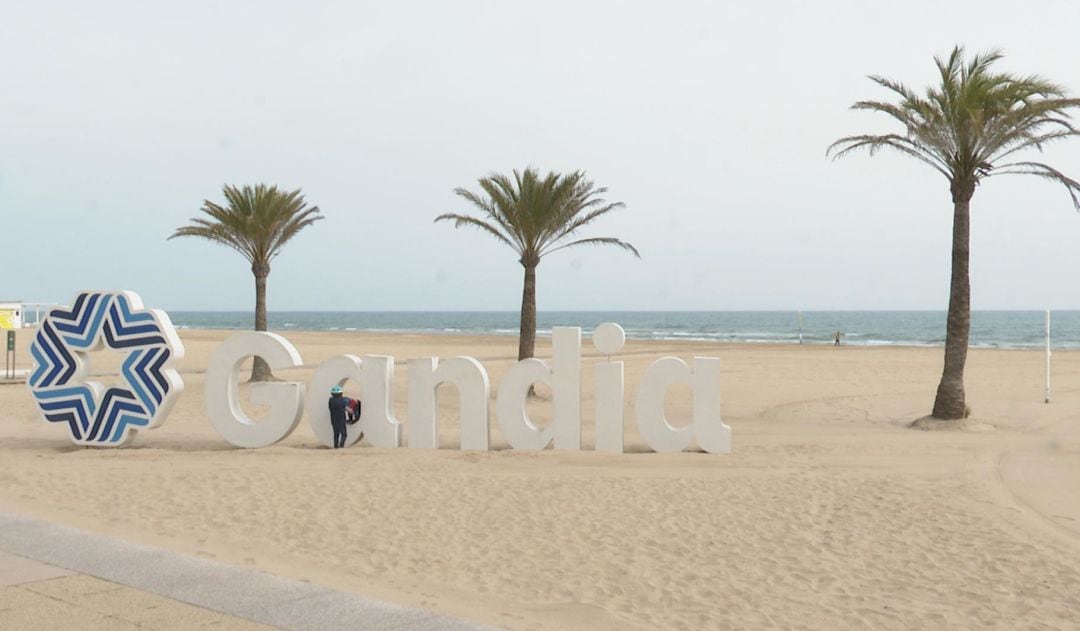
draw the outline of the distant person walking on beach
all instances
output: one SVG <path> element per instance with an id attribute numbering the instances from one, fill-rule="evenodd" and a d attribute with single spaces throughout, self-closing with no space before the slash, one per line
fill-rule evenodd
<path id="1" fill-rule="evenodd" d="M 840 343 L 841 337 L 841 333 L 842 332 L 838 331 L 835 333 L 834 340 L 834 346 L 840 346 L 841 342 Z"/>
<path id="2" fill-rule="evenodd" d="M 339 386 L 333 386 L 331 389 L 331 396 L 328 403 L 334 436 L 334 448 L 341 448 L 345 446 L 347 431 L 347 423 L 351 415 L 350 408 L 353 404 L 353 400 L 343 396 L 343 389 Z M 357 400 L 355 407 L 358 417 L 359 407 L 359 403 Z"/>

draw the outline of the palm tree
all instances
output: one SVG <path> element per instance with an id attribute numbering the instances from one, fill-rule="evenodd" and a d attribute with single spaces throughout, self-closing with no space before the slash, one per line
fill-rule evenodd
<path id="1" fill-rule="evenodd" d="M 201 211 L 210 218 L 193 218 L 190 224 L 177 229 L 169 239 L 188 236 L 198 237 L 231 247 L 243 255 L 251 265 L 251 270 L 255 278 L 256 297 L 255 314 L 255 331 L 267 331 L 266 282 L 271 269 L 270 264 L 287 242 L 303 229 L 323 218 L 317 206 L 308 207 L 300 190 L 282 191 L 275 186 L 259 185 L 239 187 L 227 185 L 223 187 L 226 207 L 205 199 Z M 269 366 L 262 358 L 255 357 L 253 365 L 251 381 L 265 381 L 273 378 Z"/>
<path id="2" fill-rule="evenodd" d="M 963 47 L 955 47 L 947 58 L 934 57 L 941 81 L 920 95 L 901 83 L 873 75 L 870 79 L 899 97 L 898 102 L 858 101 L 851 109 L 884 113 L 904 127 L 901 133 L 850 136 L 837 140 L 827 151 L 837 159 L 859 149 L 867 149 L 871 155 L 882 149 L 891 149 L 925 163 L 948 179 L 953 203 L 952 269 L 943 372 L 931 415 L 940 419 L 959 419 L 967 415 L 963 378 L 970 330 L 969 233 L 970 202 L 977 187 L 985 178 L 1002 175 L 1032 175 L 1063 184 L 1071 195 L 1074 206 L 1080 211 L 1080 184 L 1044 162 L 1017 161 L 1015 154 L 1032 149 L 1041 151 L 1046 144 L 1080 134 L 1071 122 L 1071 108 L 1080 107 L 1080 99 L 1069 98 L 1064 88 L 1036 75 L 1018 76 L 992 71 L 991 67 L 1004 56 L 996 50 L 966 59 Z"/>
<path id="3" fill-rule="evenodd" d="M 614 245 L 629 251 L 640 259 L 638 251 L 630 244 L 615 238 L 605 237 L 584 238 L 568 241 L 579 230 L 601 216 L 624 206 L 621 202 L 609 203 L 600 196 L 607 192 L 606 188 L 596 186 L 579 171 L 563 175 L 553 172 L 542 178 L 535 168 L 526 168 L 523 172 L 513 171 L 513 178 L 495 173 L 478 181 L 482 194 L 457 187 L 454 192 L 481 211 L 481 217 L 452 213 L 440 215 L 435 221 L 453 221 L 455 227 L 469 226 L 483 230 L 513 249 L 525 271 L 521 308 L 518 360 L 533 357 L 536 331 L 536 269 L 543 256 L 562 249 L 584 245 Z"/>

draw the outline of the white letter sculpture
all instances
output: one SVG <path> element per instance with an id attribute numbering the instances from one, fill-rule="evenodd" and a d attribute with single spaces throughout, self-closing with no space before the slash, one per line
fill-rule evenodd
<path id="1" fill-rule="evenodd" d="M 359 386 L 363 395 L 361 417 L 356 425 L 365 434 L 365 438 L 374 446 L 392 448 L 401 446 L 401 423 L 396 420 L 393 410 L 392 381 L 394 369 L 394 360 L 392 356 L 366 355 L 361 359 L 362 366 Z"/>
<path id="2" fill-rule="evenodd" d="M 165 312 L 145 309 L 136 293 L 124 291 L 91 291 L 78 294 L 73 307 L 52 309 L 38 327 L 29 349 L 35 365 L 26 381 L 44 420 L 66 427 L 77 445 L 114 446 L 128 442 L 138 429 L 158 427 L 164 421 L 184 386 L 171 362 L 184 356 L 183 346 Z M 581 329 L 576 327 L 553 327 L 553 365 L 531 357 L 508 368 L 497 391 L 496 414 L 503 434 L 512 449 L 539 450 L 554 442 L 555 450 L 581 450 Z M 305 411 L 303 384 L 293 382 L 251 383 L 251 401 L 270 407 L 266 419 L 256 421 L 245 414 L 239 402 L 240 369 L 247 357 L 261 357 L 276 371 L 303 366 L 300 354 L 284 337 L 268 332 L 246 332 L 231 336 L 215 350 L 205 374 L 205 403 L 212 427 L 229 443 L 242 448 L 263 448 L 283 440 L 294 431 Z M 695 357 L 692 369 L 681 358 L 663 357 L 648 367 L 637 393 L 635 411 L 638 430 L 649 447 L 658 452 L 682 451 L 694 441 L 710 454 L 731 452 L 732 430 L 722 422 L 719 391 L 720 367 L 719 359 Z M 484 367 L 474 358 L 457 357 L 441 362 L 433 356 L 409 361 L 408 408 L 411 423 L 410 447 L 438 448 L 437 393 L 440 384 L 450 382 L 458 388 L 460 406 L 460 447 L 464 450 L 488 450 L 490 381 Z M 401 447 L 402 429 L 393 412 L 394 357 L 342 355 L 326 361 L 315 372 L 310 385 L 313 391 L 306 407 L 312 432 L 320 443 L 331 447 L 333 438 L 327 402 L 331 388 L 353 380 L 362 392 L 363 409 L 355 431 L 348 431 L 347 445 L 355 444 L 362 434 L 376 447 Z M 625 345 L 625 331 L 615 323 L 603 323 L 594 330 L 593 346 L 609 360 L 596 363 L 595 450 L 620 454 L 624 448 L 624 365 L 609 359 Z M 88 380 L 89 352 L 104 346 L 127 353 L 120 370 L 125 383 L 107 388 Z M 674 428 L 663 413 L 667 390 L 675 383 L 690 384 L 693 394 L 691 424 Z M 525 407 L 532 384 L 545 383 L 553 390 L 554 417 L 550 426 L 542 429 L 532 422 Z"/>
<path id="3" fill-rule="evenodd" d="M 410 360 L 408 364 L 408 420 L 410 424 L 409 447 L 438 449 L 437 412 L 437 390 L 440 383 L 451 382 L 458 388 L 460 406 L 460 449 L 488 451 L 489 445 L 489 399 L 490 387 L 487 372 L 477 360 L 469 357 L 457 357 L 441 362 L 435 356 Z"/>
<path id="4" fill-rule="evenodd" d="M 546 363 L 534 358 L 527 358 L 512 366 L 504 376 L 499 388 L 496 405 L 498 420 L 504 436 L 513 449 L 543 450 L 554 437 L 555 449 L 580 450 L 581 427 L 580 416 L 581 382 L 581 332 L 579 327 L 553 327 L 553 369 L 549 369 Z M 545 383 L 553 389 L 554 418 L 550 428 L 541 428 L 532 423 L 527 414 L 526 401 L 529 389 L 534 383 Z"/>
<path id="5" fill-rule="evenodd" d="M 595 406 L 595 450 L 622 454 L 624 448 L 624 427 L 623 408 L 624 386 L 624 362 L 609 362 L 598 363 L 595 368 L 596 383 Z M 625 332 L 617 323 L 605 323 L 598 326 L 593 333 L 593 344 L 598 351 L 610 357 L 621 350 L 625 342 Z"/>
<path id="6" fill-rule="evenodd" d="M 302 366 L 302 359 L 295 347 L 284 338 L 276 334 L 263 332 L 247 332 L 231 336 L 215 350 L 206 372 L 206 407 L 212 426 L 228 443 L 245 448 L 258 448 L 275 444 L 289 435 L 295 429 L 303 414 L 303 385 L 295 382 L 275 383 L 252 383 L 251 388 L 251 399 L 254 403 L 270 407 L 268 418 L 259 421 L 253 420 L 244 413 L 239 404 L 238 387 L 241 367 L 246 358 L 255 356 L 263 358 L 272 369 L 284 369 Z"/>
<path id="7" fill-rule="evenodd" d="M 362 410 L 359 421 L 354 425 L 356 429 L 347 432 L 346 446 L 355 444 L 362 433 L 372 445 L 380 447 L 399 447 L 401 443 L 401 425 L 396 419 L 392 410 L 392 390 L 391 383 L 394 365 L 394 357 L 370 355 L 359 358 L 354 355 L 343 355 L 332 358 L 321 365 L 310 383 L 309 401 L 307 407 L 309 424 L 318 441 L 327 446 L 333 446 L 332 428 L 329 418 L 328 400 L 332 386 L 341 385 L 351 379 L 358 384 L 361 395 Z"/>
<path id="8" fill-rule="evenodd" d="M 326 402 L 330 396 L 330 388 L 345 385 L 346 380 L 353 379 L 360 387 L 361 414 L 358 422 L 347 432 L 346 445 L 350 445 L 359 440 L 361 434 L 376 447 L 402 447 L 402 425 L 394 418 L 392 381 L 394 374 L 394 358 L 383 355 L 364 355 L 363 359 L 347 353 L 328 360 L 319 367 L 311 381 L 308 406 L 308 422 L 318 441 L 328 447 L 334 445 L 334 434 L 330 422 L 330 412 Z"/>
<path id="9" fill-rule="evenodd" d="M 695 436 L 700 447 L 710 453 L 728 453 L 731 449 L 731 429 L 721 420 L 719 390 L 720 362 L 715 358 L 694 358 L 694 371 L 682 360 L 674 357 L 663 357 L 649 366 L 639 387 L 636 402 L 636 421 L 639 432 L 647 444 L 656 452 L 674 452 L 686 449 Z M 693 409 L 691 425 L 680 428 L 673 427 L 667 420 L 664 411 L 664 403 L 668 387 L 679 382 L 690 384 L 693 390 Z"/>
<path id="10" fill-rule="evenodd" d="M 349 354 L 334 357 L 321 364 L 310 381 L 307 396 L 307 413 L 309 425 L 317 440 L 326 447 L 334 447 L 333 434 L 328 405 L 331 388 L 335 386 L 343 386 L 347 380 L 351 379 L 358 383 L 363 381 L 362 361 L 359 357 Z M 347 432 L 345 446 L 353 445 L 359 439 L 361 432 L 358 428 Z"/>

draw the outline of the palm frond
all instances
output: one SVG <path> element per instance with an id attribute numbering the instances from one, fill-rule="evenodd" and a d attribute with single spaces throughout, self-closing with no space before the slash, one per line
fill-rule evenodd
<path id="1" fill-rule="evenodd" d="M 851 136 L 839 139 L 828 148 L 827 155 L 831 155 L 835 159 L 839 159 L 857 150 L 866 149 L 871 157 L 883 149 L 891 149 L 914 158 L 927 164 L 947 177 L 950 176 L 949 165 L 931 150 L 922 146 L 916 141 L 906 137 L 892 134 L 884 135 L 871 135 Z"/>
<path id="2" fill-rule="evenodd" d="M 455 227 L 473 227 L 485 231 L 513 249 L 524 266 L 534 267 L 544 255 L 560 248 L 564 240 L 605 214 L 625 206 L 620 202 L 608 202 L 601 197 L 608 189 L 594 185 L 580 170 L 562 175 L 553 171 L 543 175 L 535 168 L 529 167 L 508 175 L 493 173 L 478 181 L 480 192 L 459 188 L 453 191 L 480 212 L 479 216 L 456 213 L 441 214 L 435 221 L 453 221 Z M 629 249 L 639 255 L 634 247 L 614 238 L 601 238 L 574 243 L 610 244 Z"/>
<path id="3" fill-rule="evenodd" d="M 447 213 L 437 217 L 433 222 L 448 221 L 453 221 L 455 229 L 466 226 L 474 227 L 488 233 L 493 236 L 498 240 L 512 248 L 516 253 L 521 254 L 519 246 L 500 230 L 500 228 L 477 218 L 466 215 L 451 213 Z"/>
<path id="4" fill-rule="evenodd" d="M 934 62 L 938 72 L 938 82 L 919 94 L 900 82 L 876 76 L 869 79 L 899 98 L 895 101 L 857 101 L 851 109 L 884 114 L 903 128 L 896 133 L 851 135 L 834 142 L 825 153 L 837 159 L 863 148 L 872 156 L 881 149 L 893 150 L 927 164 L 964 190 L 971 190 L 982 178 L 992 174 L 1020 174 L 1033 175 L 1065 183 L 1075 201 L 1076 192 L 1060 172 L 1040 163 L 999 164 L 1003 159 L 1026 150 L 1041 151 L 1048 144 L 1080 134 L 1072 122 L 1071 115 L 1080 105 L 1080 99 L 1070 98 L 1062 87 L 1036 75 L 1019 76 L 995 72 L 994 65 L 1004 57 L 999 49 L 967 57 L 962 47 L 956 46 L 946 57 L 935 57 Z"/>
<path id="5" fill-rule="evenodd" d="M 583 245 L 613 245 L 626 250 L 634 254 L 636 258 L 641 258 L 639 251 L 631 244 L 615 238 L 602 237 L 590 238 L 582 239 L 563 244 L 545 252 L 545 254 L 572 247 Z"/>
<path id="6" fill-rule="evenodd" d="M 1080 212 L 1080 198 L 1078 194 L 1080 190 L 1080 182 L 1069 177 L 1058 170 L 1043 163 L 1027 161 L 1000 165 L 988 173 L 985 177 L 1004 175 L 1031 175 L 1059 183 L 1065 187 L 1070 195 L 1076 210 Z"/>
<path id="7" fill-rule="evenodd" d="M 193 236 L 226 245 L 239 252 L 253 265 L 266 265 L 279 254 L 284 246 L 301 231 L 323 218 L 318 207 L 307 205 L 300 190 L 282 191 L 275 186 L 260 185 L 239 187 L 231 185 L 223 186 L 224 206 L 206 199 L 201 209 L 205 216 L 192 219 L 190 224 L 179 228 L 169 238 Z"/>
<path id="8" fill-rule="evenodd" d="M 599 208 L 595 208 L 583 215 L 575 218 L 570 221 L 562 228 L 558 232 L 551 241 L 557 241 L 574 233 L 579 229 L 591 223 L 598 218 L 614 210 L 626 207 L 622 202 L 616 202 L 614 203 L 607 203 Z M 604 200 L 594 200 L 602 204 Z M 590 207 L 595 204 L 589 204 Z"/>

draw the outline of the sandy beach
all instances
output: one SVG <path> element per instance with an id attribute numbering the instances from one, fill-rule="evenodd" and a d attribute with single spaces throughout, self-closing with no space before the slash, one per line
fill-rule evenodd
<path id="1" fill-rule="evenodd" d="M 600 359 L 587 342 L 583 371 L 584 453 L 508 451 L 493 419 L 491 452 L 457 450 L 457 394 L 444 389 L 440 398 L 440 450 L 380 449 L 361 444 L 335 453 L 317 445 L 305 419 L 292 437 L 275 447 L 250 451 L 231 448 L 212 431 L 203 408 L 203 376 L 210 354 L 227 332 L 183 330 L 187 356 L 179 365 L 187 389 L 166 424 L 119 450 L 75 448 L 63 430 L 40 421 L 25 385 L 0 385 L 0 508 L 19 513 L 512 629 L 1076 628 L 1080 610 L 1080 352 L 1054 353 L 1054 402 L 1043 404 L 1043 354 L 1036 351 L 972 349 L 967 370 L 968 398 L 974 414 L 963 431 L 918 431 L 905 426 L 928 412 L 941 367 L 941 349 L 629 342 L 620 359 L 626 362 L 627 454 L 592 453 L 593 364 Z M 647 364 L 663 355 L 721 357 L 723 410 L 734 437 L 731 455 L 649 453 L 633 428 L 632 400 Z M 486 364 L 494 390 L 516 354 L 516 338 L 288 332 L 307 366 L 277 376 L 305 382 L 318 362 L 341 353 L 395 355 L 395 410 L 409 432 L 404 388 L 407 358 L 471 354 Z M 670 393 L 667 412 L 673 423 L 689 420 L 689 390 Z M 93 358 L 102 382 L 113 381 L 119 355 L 101 352 Z M 534 420 L 550 415 L 550 400 L 532 403 Z M 539 341 L 538 357 L 550 357 L 548 340 Z"/>

